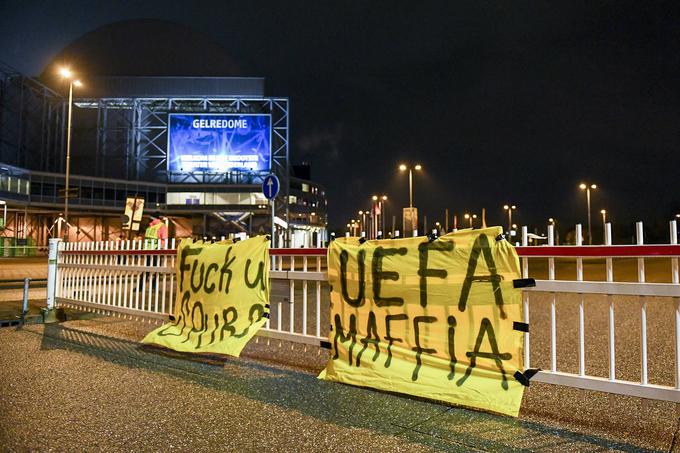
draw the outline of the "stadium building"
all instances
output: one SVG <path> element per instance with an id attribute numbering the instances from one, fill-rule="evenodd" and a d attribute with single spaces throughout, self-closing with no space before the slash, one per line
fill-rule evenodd
<path id="1" fill-rule="evenodd" d="M 214 237 L 268 233 L 275 225 L 277 246 L 308 247 L 326 242 L 327 206 L 324 187 L 311 181 L 310 167 L 291 163 L 289 99 L 265 95 L 265 79 L 249 77 L 123 75 L 120 68 L 106 75 L 83 73 L 83 87 L 73 87 L 70 161 L 67 165 L 69 96 L 67 81 L 64 86 L 46 85 L 62 56 L 48 66 L 40 80 L 25 76 L 7 66 L 0 66 L 0 195 L 7 209 L 3 235 L 20 245 L 27 244 L 45 245 L 50 237 L 63 237 L 70 241 L 95 241 L 142 236 L 151 215 L 158 214 L 166 219 L 171 237 Z M 69 52 L 87 56 L 88 44 L 100 53 L 100 36 L 127 32 L 140 24 L 125 22 L 84 37 Z M 269 174 L 276 175 L 281 186 L 272 206 L 263 192 L 263 182 Z M 68 192 L 66 188 L 67 166 L 69 172 Z M 131 224 L 132 230 L 122 228 Z"/>

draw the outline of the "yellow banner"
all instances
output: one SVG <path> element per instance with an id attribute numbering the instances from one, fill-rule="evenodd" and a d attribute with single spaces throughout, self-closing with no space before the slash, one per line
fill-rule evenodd
<path id="1" fill-rule="evenodd" d="M 443 236 L 433 242 L 424 237 L 360 242 L 358 238 L 343 238 L 333 241 L 328 251 L 328 271 L 331 288 L 331 332 L 332 356 L 320 378 L 349 384 L 414 395 L 514 416 L 518 415 L 524 387 L 519 381 L 523 367 L 523 325 L 521 291 L 514 288 L 513 280 L 520 278 L 519 259 L 512 245 L 497 237 L 503 232 L 500 227 L 478 230 L 465 230 Z"/>
<path id="2" fill-rule="evenodd" d="M 177 294 L 174 310 L 174 321 L 149 333 L 141 342 L 158 344 L 177 351 L 221 353 L 238 357 L 243 348 L 265 322 L 269 314 L 269 275 L 268 252 L 269 242 L 265 236 L 259 236 L 240 242 L 222 242 L 214 244 L 184 240 L 180 244 L 176 261 L 177 283 Z"/>

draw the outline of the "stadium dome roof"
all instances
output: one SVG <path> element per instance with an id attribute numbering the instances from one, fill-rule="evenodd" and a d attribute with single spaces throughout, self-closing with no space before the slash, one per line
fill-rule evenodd
<path id="1" fill-rule="evenodd" d="M 122 21 L 108 24 L 82 35 L 67 46 L 46 66 L 39 77 L 43 82 L 55 87 L 59 86 L 58 67 L 68 66 L 84 78 L 91 76 L 194 76 L 211 77 L 242 76 L 243 69 L 228 54 L 226 50 L 206 34 L 181 24 L 155 19 L 139 19 Z"/>

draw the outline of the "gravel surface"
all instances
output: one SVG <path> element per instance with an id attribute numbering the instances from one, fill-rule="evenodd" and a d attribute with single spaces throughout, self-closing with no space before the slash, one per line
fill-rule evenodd
<path id="1" fill-rule="evenodd" d="M 239 359 L 181 354 L 139 345 L 138 340 L 154 326 L 110 317 L 97 317 L 88 320 L 0 329 L 0 451 L 216 451 L 506 451 L 513 448 L 537 451 L 593 451 L 597 450 L 634 451 L 643 448 L 669 449 L 670 439 L 639 436 L 631 424 L 629 437 L 620 431 L 618 423 L 635 423 L 648 418 L 663 420 L 663 408 L 651 402 L 646 409 L 634 405 L 639 417 L 627 410 L 632 402 L 606 396 L 591 404 L 598 394 L 535 384 L 527 390 L 520 420 L 447 406 L 428 401 L 316 380 L 316 373 L 323 367 L 328 353 L 314 348 L 263 340 L 250 344 Z M 612 408 L 623 417 L 611 426 L 597 419 Z"/>

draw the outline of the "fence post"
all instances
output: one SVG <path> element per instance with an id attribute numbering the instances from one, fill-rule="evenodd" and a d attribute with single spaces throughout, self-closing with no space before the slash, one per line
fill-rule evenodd
<path id="1" fill-rule="evenodd" d="M 57 266 L 58 250 L 61 239 L 57 238 L 49 238 L 48 259 L 48 271 L 47 294 L 47 311 L 55 309 L 55 303 L 57 280 Z"/>
<path id="2" fill-rule="evenodd" d="M 55 308 L 56 306 L 56 302 L 58 278 L 58 266 L 57 268 L 59 246 L 62 240 L 59 238 L 49 238 L 48 255 L 48 270 L 47 293 L 47 307 L 43 311 L 43 320 L 45 323 L 50 322 L 56 322 L 58 318 Z"/>

